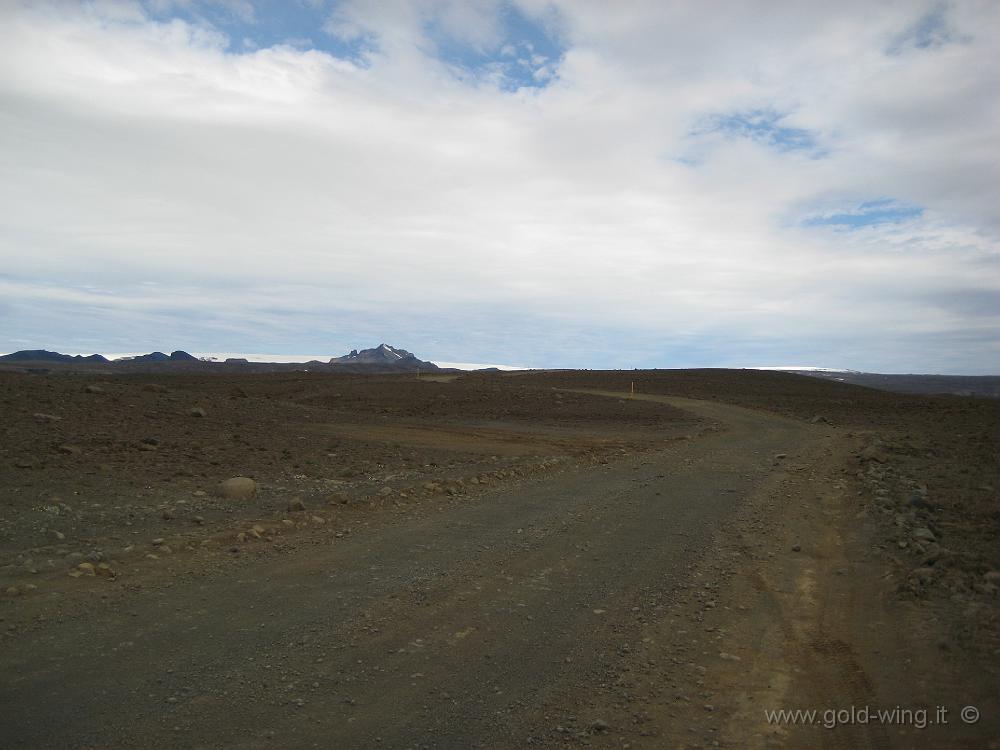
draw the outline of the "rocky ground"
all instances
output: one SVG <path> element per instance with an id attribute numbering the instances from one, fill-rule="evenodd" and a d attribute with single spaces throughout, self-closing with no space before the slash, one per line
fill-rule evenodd
<path id="1" fill-rule="evenodd" d="M 4 747 L 368 747 L 501 747 L 585 745 L 633 747 L 988 747 L 997 735 L 997 530 L 1000 404 L 987 400 L 897 395 L 780 373 L 717 371 L 374 376 L 284 373 L 251 376 L 147 375 L 88 376 L 0 374 L 0 668 L 0 697 L 19 718 L 0 729 Z M 768 721 L 764 710 L 864 706 L 952 709 L 948 726 Z M 955 718 L 966 704 L 983 712 L 977 724 Z"/>
<path id="2" fill-rule="evenodd" d="M 6 415 L 0 436 L 0 586 L 7 596 L 25 596 L 53 588 L 61 575 L 133 576 L 154 561 L 205 544 L 242 544 L 267 535 L 319 524 L 344 534 L 353 523 L 366 523 L 375 510 L 399 511 L 409 504 L 466 498 L 490 486 L 569 463 L 601 461 L 645 448 L 664 438 L 684 436 L 704 428 L 696 419 L 664 405 L 653 410 L 627 401 L 602 399 L 525 384 L 438 376 L 265 375 L 240 377 L 176 375 L 165 379 L 139 375 L 107 378 L 0 374 L 0 399 Z M 254 480 L 254 490 L 245 496 L 220 493 L 220 483 L 235 476 Z"/>
<path id="3" fill-rule="evenodd" d="M 695 370 L 640 372 L 628 374 L 576 373 L 569 377 L 556 373 L 526 375 L 528 382 L 545 385 L 569 382 L 587 387 L 614 387 L 627 378 L 641 392 L 721 401 L 839 428 L 861 440 L 848 465 L 859 484 L 861 507 L 870 512 L 878 531 L 874 544 L 886 562 L 899 596 L 937 611 L 934 616 L 948 622 L 953 636 L 990 662 L 1000 656 L 1000 624 L 997 595 L 1000 578 L 1000 400 L 983 398 L 897 394 L 828 381 L 819 385 L 809 378 L 778 372 Z"/>

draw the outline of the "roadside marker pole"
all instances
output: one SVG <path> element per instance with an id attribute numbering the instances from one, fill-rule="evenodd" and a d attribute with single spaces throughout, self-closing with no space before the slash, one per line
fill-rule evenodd
<path id="1" fill-rule="evenodd" d="M 634 381 L 632 381 L 630 385 L 630 398 L 634 396 L 635 389 L 634 388 Z"/>

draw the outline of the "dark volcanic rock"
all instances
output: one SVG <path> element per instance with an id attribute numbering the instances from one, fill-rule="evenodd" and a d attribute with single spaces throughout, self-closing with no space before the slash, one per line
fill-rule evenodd
<path id="1" fill-rule="evenodd" d="M 162 352 L 156 351 L 149 354 L 115 360 L 117 362 L 130 362 L 134 363 L 153 362 L 162 362 L 169 361 L 172 357 Z"/>
<path id="2" fill-rule="evenodd" d="M 68 355 L 46 350 L 22 350 L 6 355 L 0 356 L 0 360 L 11 361 L 36 361 L 65 362 L 86 362 L 105 363 L 109 361 L 100 354 L 95 354 L 86 356 L 80 355 Z"/>
<path id="3" fill-rule="evenodd" d="M 420 360 L 414 355 L 406 350 L 398 349 L 384 343 L 375 348 L 359 351 L 354 349 L 347 355 L 331 359 L 329 364 L 372 365 L 397 369 L 439 369 L 433 363 Z"/>

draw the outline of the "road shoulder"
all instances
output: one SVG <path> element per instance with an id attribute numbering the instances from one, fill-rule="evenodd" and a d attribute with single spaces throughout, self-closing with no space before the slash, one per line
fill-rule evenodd
<path id="1" fill-rule="evenodd" d="M 619 737 L 606 736 L 607 745 L 638 747 L 841 748 L 902 748 L 927 743 L 933 747 L 983 747 L 984 725 L 995 702 L 969 675 L 977 666 L 950 648 L 946 617 L 926 604 L 900 598 L 890 564 L 880 546 L 881 531 L 856 477 L 855 457 L 865 439 L 850 432 L 817 426 L 823 437 L 813 446 L 779 460 L 782 464 L 721 530 L 690 575 L 693 585 L 679 596 L 669 614 L 646 628 L 641 646 L 618 678 L 623 699 L 602 707 Z M 971 704 L 983 714 L 979 723 L 965 723 L 960 712 Z M 816 714 L 784 714 L 780 711 L 812 711 Z"/>

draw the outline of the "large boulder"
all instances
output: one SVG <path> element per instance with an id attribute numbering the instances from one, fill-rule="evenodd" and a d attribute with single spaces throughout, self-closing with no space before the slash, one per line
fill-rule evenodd
<path id="1" fill-rule="evenodd" d="M 235 500 L 247 500 L 255 498 L 258 493 L 258 487 L 256 482 L 252 479 L 245 477 L 235 477 L 220 482 L 216 489 L 216 494 L 224 499 Z"/>

